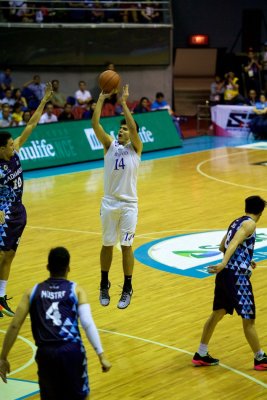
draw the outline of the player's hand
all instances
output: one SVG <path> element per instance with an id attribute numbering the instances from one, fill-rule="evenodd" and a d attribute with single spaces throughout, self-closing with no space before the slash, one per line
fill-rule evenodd
<path id="1" fill-rule="evenodd" d="M 102 370 L 103 372 L 107 372 L 111 369 L 112 365 L 111 364 L 108 360 L 104 359 L 102 361 L 101 359 Z"/>
<path id="2" fill-rule="evenodd" d="M 53 83 L 49 82 L 46 85 L 46 87 L 44 97 L 45 100 L 48 101 L 52 94 L 53 93 L 52 84 Z"/>
<path id="3" fill-rule="evenodd" d="M 101 365 L 103 373 L 104 372 L 108 372 L 110 370 L 111 366 L 112 366 L 110 362 L 105 358 L 104 353 L 102 353 L 98 355 Z"/>
<path id="4" fill-rule="evenodd" d="M 110 98 L 113 94 L 117 93 L 117 89 L 113 89 L 110 93 L 106 93 L 102 91 L 99 96 L 99 99 L 103 101 L 108 98 Z"/>
<path id="5" fill-rule="evenodd" d="M 254 269 L 256 268 L 256 262 L 253 260 L 252 259 L 250 266 L 251 264 L 251 268 Z"/>
<path id="6" fill-rule="evenodd" d="M 5 222 L 5 212 L 4 211 L 0 211 L 0 224 L 4 224 Z"/>
<path id="7" fill-rule="evenodd" d="M 6 360 L 0 360 L 0 376 L 2 379 L 4 383 L 8 383 L 7 382 L 6 374 L 9 373 L 10 373 L 10 365 L 8 361 Z"/>
<path id="8" fill-rule="evenodd" d="M 121 102 L 126 102 L 129 96 L 129 86 L 127 83 L 124 87 L 123 85 L 123 89 L 121 98 Z"/>
<path id="9" fill-rule="evenodd" d="M 221 263 L 218 263 L 220 264 L 209 266 L 208 268 L 208 272 L 211 273 L 218 273 L 224 269 L 225 265 Z"/>

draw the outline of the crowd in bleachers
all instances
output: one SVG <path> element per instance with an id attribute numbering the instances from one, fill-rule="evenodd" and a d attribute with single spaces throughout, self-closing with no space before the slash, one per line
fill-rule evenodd
<path id="1" fill-rule="evenodd" d="M 49 23 L 53 22 L 74 23 L 101 23 L 105 22 L 116 23 L 159 23 L 163 21 L 164 5 L 159 1 L 147 0 L 143 1 L 131 0 L 125 0 L 121 1 L 115 0 L 78 0 L 64 1 L 54 0 L 40 1 L 15 0 L 13 1 L 1 1 L 2 18 L 7 22 L 38 23 Z"/>
<path id="2" fill-rule="evenodd" d="M 5 68 L 0 74 L 0 127 L 14 127 L 24 125 L 29 121 L 30 117 L 39 104 L 44 95 L 46 85 L 41 80 L 40 75 L 34 75 L 32 79 L 24 83 L 22 88 L 14 88 L 11 68 Z M 40 119 L 39 124 L 86 119 L 91 119 L 93 114 L 96 103 L 86 86 L 86 82 L 82 80 L 78 82 L 78 88 L 73 94 L 67 95 L 60 91 L 60 83 L 58 79 L 52 80 L 53 93 L 51 99 L 46 105 L 44 112 Z M 180 134 L 179 122 L 177 117 L 166 100 L 162 92 L 157 92 L 153 101 L 150 101 L 146 96 L 127 104 L 132 113 L 144 113 L 146 112 L 167 109 L 179 134 Z M 105 102 L 100 116 L 107 117 L 123 115 L 123 111 L 116 93 L 109 98 Z"/>
<path id="3" fill-rule="evenodd" d="M 256 139 L 267 139 L 267 43 L 266 41 L 262 52 L 257 53 L 251 48 L 248 49 L 247 56 L 244 62 L 241 66 L 241 76 L 239 77 L 232 71 L 226 73 L 224 77 L 216 76 L 210 87 L 210 106 L 221 104 L 227 105 L 252 106 L 255 116 L 250 123 L 250 129 Z"/>

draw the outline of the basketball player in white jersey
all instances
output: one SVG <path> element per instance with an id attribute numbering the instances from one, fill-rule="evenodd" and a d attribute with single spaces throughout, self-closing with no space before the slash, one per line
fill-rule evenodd
<path id="1" fill-rule="evenodd" d="M 100 295 L 100 304 L 103 306 L 108 306 L 110 302 L 110 297 L 109 293 L 110 283 L 108 277 L 112 261 L 113 251 L 113 247 L 120 241 L 122 252 L 122 263 L 124 275 L 124 283 L 121 296 L 117 306 L 120 309 L 124 309 L 130 304 L 132 293 L 132 278 L 134 263 L 134 259 L 132 247 L 137 221 L 138 210 L 137 203 L 137 176 L 143 144 L 138 134 L 139 127 L 134 120 L 126 102 L 129 96 L 128 85 L 123 87 L 121 102 L 125 119 L 121 121 L 121 125 L 118 134 L 117 140 L 105 132 L 100 122 L 100 118 L 101 112 L 104 102 L 112 93 L 107 94 L 101 93 L 97 102 L 92 119 L 92 125 L 97 137 L 104 147 L 104 194 L 101 206 L 101 215 L 103 238 L 103 244 L 100 255 L 101 272 Z"/>

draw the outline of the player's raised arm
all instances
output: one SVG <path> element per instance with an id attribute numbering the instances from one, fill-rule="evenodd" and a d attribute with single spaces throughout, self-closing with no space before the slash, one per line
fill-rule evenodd
<path id="1" fill-rule="evenodd" d="M 100 118 L 102 109 L 105 99 L 109 98 L 112 93 L 106 94 L 102 92 L 101 92 L 97 101 L 95 109 L 92 118 L 92 126 L 97 137 L 99 141 L 103 144 L 105 153 L 107 151 L 110 145 L 113 140 L 111 136 L 105 132 L 105 131 L 100 123 Z"/>
<path id="2" fill-rule="evenodd" d="M 45 106 L 52 94 L 52 85 L 49 81 L 49 83 L 47 83 L 45 92 L 44 96 L 39 105 L 30 119 L 25 128 L 19 137 L 14 140 L 14 146 L 17 151 L 18 151 L 26 141 L 38 123 L 39 121 Z"/>
<path id="3" fill-rule="evenodd" d="M 129 86 L 128 84 L 123 87 L 123 92 L 121 98 L 121 104 L 123 109 L 124 115 L 129 132 L 131 142 L 137 154 L 140 156 L 143 148 L 143 144 L 139 136 L 137 129 L 136 124 L 129 109 L 127 105 L 127 100 L 129 96 Z"/>

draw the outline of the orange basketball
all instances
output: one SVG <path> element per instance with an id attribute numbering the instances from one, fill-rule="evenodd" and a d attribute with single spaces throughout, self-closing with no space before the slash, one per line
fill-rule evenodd
<path id="1" fill-rule="evenodd" d="M 106 70 L 99 75 L 99 79 L 98 80 L 100 89 L 105 93 L 110 93 L 112 90 L 117 89 L 120 84 L 120 79 L 121 81 L 120 75 L 116 72 L 112 70 Z"/>

